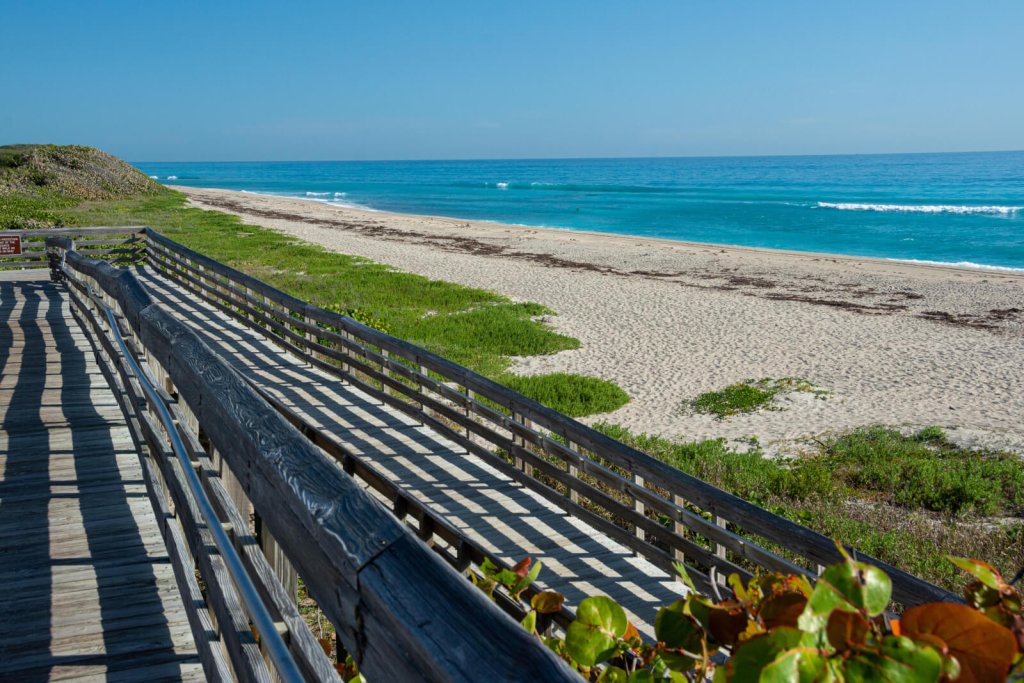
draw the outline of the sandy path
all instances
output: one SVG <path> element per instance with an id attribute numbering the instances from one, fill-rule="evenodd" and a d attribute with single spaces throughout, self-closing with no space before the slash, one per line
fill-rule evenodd
<path id="1" fill-rule="evenodd" d="M 961 442 L 1024 449 L 1024 274 L 905 264 L 880 260 L 730 247 L 348 209 L 315 202 L 227 191 L 178 187 L 197 206 L 231 212 L 259 224 L 341 252 L 362 256 L 411 272 L 497 291 L 516 299 L 541 302 L 559 313 L 550 322 L 560 331 L 581 339 L 582 349 L 522 360 L 517 369 L 524 373 L 567 371 L 604 377 L 619 383 L 633 399 L 626 407 L 601 417 L 640 430 L 678 438 L 752 437 L 781 448 L 805 436 L 870 424 L 946 426 Z M 800 393 L 783 400 L 786 409 L 733 417 L 723 421 L 679 409 L 694 395 L 750 377 L 803 377 L 832 392 L 825 401 Z"/>

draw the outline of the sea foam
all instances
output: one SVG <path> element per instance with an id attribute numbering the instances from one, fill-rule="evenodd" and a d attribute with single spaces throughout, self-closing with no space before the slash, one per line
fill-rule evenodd
<path id="1" fill-rule="evenodd" d="M 889 204 L 817 202 L 818 208 L 824 208 L 849 211 L 862 211 L 906 213 L 961 214 L 1013 215 L 1020 211 L 1024 210 L 1024 207 L 1016 206 L 998 206 L 994 205 L 984 206 L 956 205 L 911 205 Z"/>
<path id="2" fill-rule="evenodd" d="M 1019 268 L 984 264 L 967 261 L 950 262 L 914 259 L 886 258 L 883 260 L 920 265 L 955 267 L 966 268 L 989 271 L 997 271 L 1019 273 L 1024 273 L 1024 268 Z"/>

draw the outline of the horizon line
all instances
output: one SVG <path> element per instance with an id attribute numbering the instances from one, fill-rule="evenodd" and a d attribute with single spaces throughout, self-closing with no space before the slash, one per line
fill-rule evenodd
<path id="1" fill-rule="evenodd" d="M 315 159 L 228 159 L 206 160 L 195 159 L 183 160 L 135 160 L 128 162 L 134 164 L 159 163 L 333 163 L 337 162 L 352 163 L 421 163 L 491 161 L 598 161 L 621 160 L 719 159 L 809 158 L 832 157 L 910 156 L 969 154 L 1005 154 L 1024 153 L 1024 149 L 1004 149 L 1002 150 L 971 150 L 949 151 L 826 153 L 798 154 L 756 154 L 680 155 L 602 156 L 500 157 L 402 158 L 386 158 L 364 159 L 355 158 Z"/>

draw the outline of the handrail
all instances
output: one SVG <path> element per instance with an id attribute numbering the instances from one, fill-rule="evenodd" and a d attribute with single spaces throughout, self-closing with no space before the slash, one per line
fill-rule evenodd
<path id="1" fill-rule="evenodd" d="M 263 400 L 187 326 L 155 303 L 132 272 L 76 254 L 72 240 L 56 236 L 47 242 L 56 259 L 65 258 L 64 272 L 77 289 L 87 281 L 115 303 L 129 330 L 145 352 L 148 364 L 161 370 L 174 384 L 177 402 L 189 410 L 282 549 L 304 579 L 309 592 L 338 630 L 338 637 L 369 680 L 413 680 L 462 681 L 507 677 L 513 671 L 524 678 L 555 681 L 579 681 L 575 673 L 438 557 Z"/>
<path id="2" fill-rule="evenodd" d="M 313 365 L 350 382 L 393 407 L 416 417 L 567 511 L 588 521 L 664 567 L 673 560 L 665 551 L 644 540 L 646 533 L 669 546 L 677 559 L 694 557 L 704 566 L 718 566 L 728 573 L 737 567 L 728 556 L 774 570 L 807 571 L 727 528 L 726 523 L 768 540 L 820 566 L 842 559 L 832 540 L 797 523 L 770 512 L 598 432 L 577 421 L 425 349 L 299 299 L 146 228 L 148 262 L 227 315 L 259 331 Z M 883 568 L 893 580 L 895 600 L 908 604 L 937 600 L 960 600 L 956 595 L 875 558 L 857 553 L 858 559 Z M 634 535 L 574 503 L 574 494 L 596 499 L 634 527 Z M 495 459 L 493 452 L 447 425 L 451 422 L 513 455 L 517 467 Z M 681 536 L 683 526 L 713 542 L 711 554 Z M 536 469 L 568 490 L 564 496 L 523 469 Z M 677 527 L 666 531 L 649 514 L 665 513 Z M 686 507 L 692 504 L 711 514 L 711 522 Z M 510 415 L 499 413 L 476 397 L 501 405 Z M 616 494 L 632 501 L 632 510 L 615 500 Z M 545 456 L 560 458 L 565 468 L 554 466 Z M 584 474 L 600 484 L 597 488 L 581 479 Z M 366 378 L 385 387 L 377 390 Z M 432 372 L 444 378 L 440 382 L 431 377 Z M 395 362 L 394 355 L 408 363 Z"/>
<path id="3" fill-rule="evenodd" d="M 275 666 L 280 680 L 297 683 L 305 680 L 277 630 L 273 619 L 267 610 L 230 539 L 218 519 L 215 511 L 193 467 L 186 448 L 163 401 L 142 372 L 120 333 L 114 313 L 109 305 L 103 304 L 110 330 L 126 361 L 139 382 L 151 406 L 155 409 L 169 439 L 173 451 L 181 464 L 182 470 L 203 516 L 239 594 Z"/>

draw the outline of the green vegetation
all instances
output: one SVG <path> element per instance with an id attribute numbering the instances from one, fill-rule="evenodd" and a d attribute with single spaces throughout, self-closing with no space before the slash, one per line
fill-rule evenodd
<path id="1" fill-rule="evenodd" d="M 778 394 L 797 392 L 813 393 L 817 398 L 826 398 L 829 392 L 816 387 L 805 379 L 789 377 L 779 379 L 765 378 L 748 380 L 730 385 L 721 390 L 703 393 L 687 403 L 686 407 L 698 413 L 712 414 L 720 419 L 737 414 L 753 412 L 763 408 L 771 410 L 782 410 L 772 404 Z"/>
<path id="2" fill-rule="evenodd" d="M 565 375 L 520 378 L 510 373 L 512 357 L 548 354 L 579 347 L 579 340 L 557 333 L 535 318 L 554 313 L 539 304 L 513 302 L 500 294 L 401 272 L 363 258 L 333 253 L 278 232 L 246 224 L 228 214 L 185 207 L 185 196 L 162 187 L 123 162 L 90 148 L 27 145 L 0 147 L 0 225 L 14 229 L 59 225 L 147 225 L 200 252 L 258 278 L 290 294 L 329 309 L 352 314 L 358 320 L 430 350 L 502 383 L 513 384 L 523 393 L 555 409 L 577 416 L 613 410 L 629 399 L 617 386 L 599 379 Z"/>
<path id="3" fill-rule="evenodd" d="M 1024 510 L 1024 462 L 1014 454 L 960 448 L 949 442 L 939 428 L 929 427 L 910 437 L 885 427 L 870 427 L 821 440 L 816 449 L 790 460 L 770 460 L 756 447 L 744 453 L 729 448 L 722 439 L 680 444 L 657 436 L 632 433 L 619 426 L 601 423 L 594 426 L 604 433 L 736 495 L 875 556 L 916 575 L 955 590 L 959 576 L 942 558 L 948 554 L 984 557 L 1011 575 L 1024 564 L 1024 519 L 1004 523 L 988 516 L 1019 518 Z"/>
<path id="4" fill-rule="evenodd" d="M 618 408 L 628 402 L 629 398 L 625 392 L 612 382 L 575 374 L 553 373 L 553 374 L 533 376 L 504 375 L 498 380 L 503 384 L 546 405 L 559 406 L 558 410 L 572 417 L 578 417 L 597 412 L 609 412 Z"/>
<path id="5" fill-rule="evenodd" d="M 683 564 L 673 564 L 679 579 L 691 589 L 682 597 L 658 608 L 654 614 L 637 614 L 654 625 L 654 642 L 645 642 L 624 609 L 609 596 L 590 596 L 581 600 L 563 636 L 537 632 L 541 617 L 561 610 L 565 597 L 554 591 L 535 592 L 527 604 L 521 596 L 539 575 L 540 565 L 527 558 L 507 570 L 485 559 L 471 581 L 492 600 L 498 587 L 523 615 L 520 624 L 591 683 L 651 683 L 658 681 L 716 683 L 805 681 L 863 683 L 878 681 L 923 683 L 1019 680 L 1024 670 L 1024 595 L 987 562 L 950 556 L 946 563 L 965 572 L 964 603 L 936 602 L 915 605 L 894 619 L 890 613 L 893 583 L 884 570 L 851 557 L 840 545 L 841 560 L 825 569 L 813 586 L 806 576 L 759 572 L 745 583 L 737 573 L 727 577 L 728 590 L 700 595 Z M 354 670 L 343 672 L 344 681 L 363 681 Z"/>

